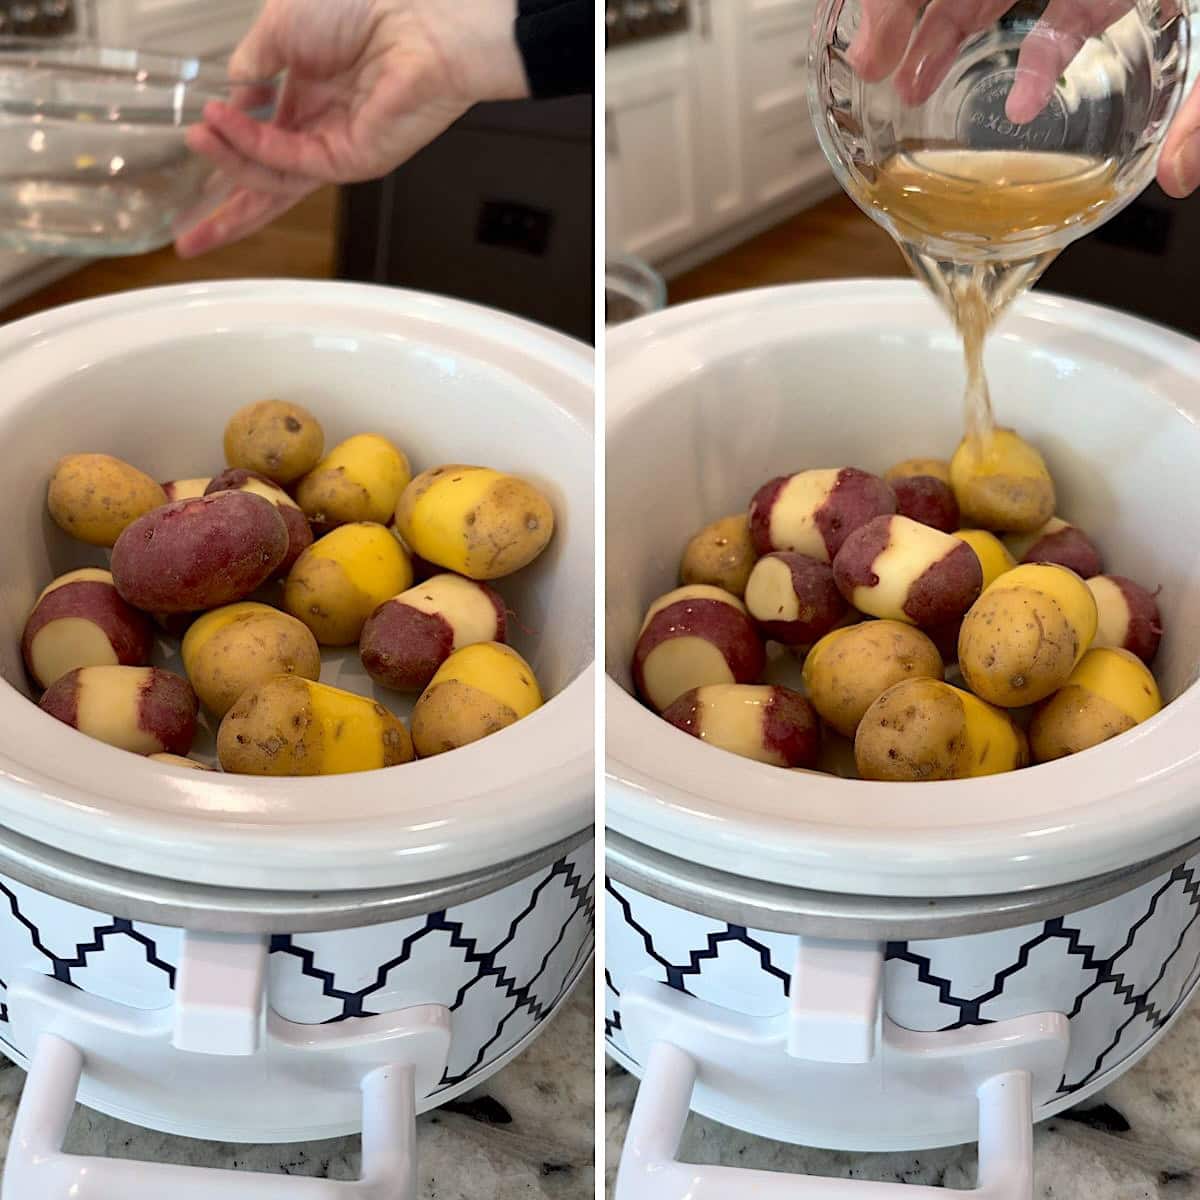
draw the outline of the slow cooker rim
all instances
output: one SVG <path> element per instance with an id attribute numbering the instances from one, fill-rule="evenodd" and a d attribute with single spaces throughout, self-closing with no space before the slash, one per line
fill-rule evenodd
<path id="1" fill-rule="evenodd" d="M 524 365 L 539 388 L 561 380 L 559 395 L 550 388 L 547 403 L 581 432 L 591 431 L 594 413 L 584 399 L 594 388 L 592 348 L 553 331 L 484 307 L 424 294 L 365 285 L 287 280 L 255 280 L 180 285 L 91 300 L 30 317 L 0 330 L 0 358 L 11 366 L 25 352 L 85 359 L 114 318 L 132 332 L 116 353 L 143 346 L 168 332 L 209 327 L 214 305 L 232 306 L 233 320 L 249 310 L 262 326 L 321 320 L 352 323 L 366 336 L 439 329 L 471 346 L 496 346 L 498 368 L 519 374 Z M 541 744 L 543 771 L 525 778 L 515 765 L 507 773 L 520 805 L 490 804 L 484 836 L 471 848 L 465 808 L 438 829 L 428 806 L 455 783 L 435 759 L 426 763 L 424 773 L 438 780 L 421 812 L 382 847 L 375 817 L 330 851 L 322 840 L 318 858 L 346 885 L 396 886 L 438 879 L 456 866 L 468 871 L 572 833 L 594 819 L 593 710 L 596 666 L 593 658 L 533 718 L 499 734 L 506 761 L 516 764 Z M 313 875 L 312 864 L 278 863 L 283 826 L 232 819 L 222 829 L 211 819 L 195 822 L 196 805 L 181 803 L 182 816 L 130 807 L 127 791 L 150 801 L 152 787 L 180 792 L 206 785 L 281 794 L 328 788 L 328 780 L 254 780 L 161 770 L 139 789 L 108 786 L 110 805 L 126 805 L 121 820 L 101 810 L 96 791 L 77 776 L 66 783 L 51 778 L 67 768 L 44 772 L 18 760 L 10 758 L 7 781 L 0 776 L 0 819 L 18 833 L 104 862 L 135 864 L 155 875 L 158 857 L 171 850 L 170 874 L 186 865 L 196 882 L 226 887 L 302 890 Z M 88 778 L 118 773 L 121 753 L 93 742 L 84 751 L 113 757 Z M 353 777 L 355 788 L 373 787 L 382 806 L 381 784 L 367 782 L 376 772 Z M 63 797 L 73 786 L 79 792 L 57 813 L 44 800 Z M 475 804 L 496 786 L 490 779 L 471 793 Z M 364 853 L 376 856 L 369 873 L 357 869 Z M 63 740 L 63 760 L 81 756 Z M 313 821 L 324 840 L 332 825 Z M 46 372 L 46 358 L 29 358 Z M 27 716 L 45 719 L 32 705 Z M 453 864 L 443 853 L 453 845 Z M 13 806 L 19 792 L 23 813 Z M 63 739 L 80 736 L 64 729 Z"/>
<path id="2" fill-rule="evenodd" d="M 718 869 L 742 871 L 750 859 L 759 878 L 874 895 L 954 895 L 950 846 L 937 866 L 918 839 L 934 837 L 941 824 L 895 833 L 888 847 L 869 825 L 783 821 L 783 772 L 735 759 L 737 780 L 715 751 L 659 723 L 610 676 L 606 678 L 608 736 L 608 822 L 613 829 Z M 1200 698 L 1195 682 L 1151 722 L 1077 759 L 1038 767 L 1027 777 L 1004 776 L 936 785 L 947 804 L 970 812 L 982 797 L 1019 782 L 1090 798 L 1060 821 L 1054 813 L 992 823 L 1001 841 L 990 847 L 981 836 L 985 823 L 974 826 L 969 869 L 980 874 L 979 892 L 999 894 L 1098 876 L 1170 851 L 1193 838 L 1200 804 L 1189 797 L 1182 776 L 1194 774 L 1200 755 L 1187 728 Z M 708 333 L 715 341 L 717 324 L 728 342 L 731 316 L 743 324 L 752 313 L 764 339 L 772 338 L 771 319 L 783 311 L 794 325 L 806 307 L 827 323 L 867 321 L 882 308 L 914 327 L 942 314 L 933 300 L 915 280 L 852 280 L 789 285 L 698 301 L 617 327 L 609 344 L 607 428 L 609 435 L 628 417 L 654 401 L 655 387 L 677 381 L 681 362 L 697 370 Z M 1117 312 L 1055 296 L 1026 296 L 1009 320 L 1101 337 L 1154 360 L 1188 386 L 1200 380 L 1200 361 L 1195 343 L 1179 334 Z M 1136 840 L 1112 825 L 1119 798 L 1137 787 L 1146 807 Z M 713 798 L 717 787 L 736 792 L 752 787 L 773 797 L 770 809 L 739 813 L 735 805 Z M 864 809 L 882 785 L 846 780 L 814 782 L 844 789 L 839 798 L 855 796 Z M 890 798 L 919 795 L 932 809 L 933 785 L 890 784 Z M 1163 389 L 1162 377 L 1155 379 L 1165 402 L 1195 427 L 1198 417 Z M 662 762 L 686 756 L 691 767 L 664 784 Z M 1144 751 L 1147 735 L 1155 739 L 1153 755 Z M 703 775 L 705 786 L 689 786 Z"/>

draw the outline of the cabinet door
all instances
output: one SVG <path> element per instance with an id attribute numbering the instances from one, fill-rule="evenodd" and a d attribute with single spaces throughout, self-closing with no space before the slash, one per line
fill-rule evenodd
<path id="1" fill-rule="evenodd" d="M 609 57 L 629 57 L 614 70 L 610 68 L 607 89 L 607 135 L 609 248 L 653 260 L 686 244 L 695 234 L 698 220 L 696 197 L 696 157 L 690 95 L 690 75 L 685 57 L 645 56 L 637 66 L 630 61 L 637 50 L 652 47 L 632 47 Z"/>

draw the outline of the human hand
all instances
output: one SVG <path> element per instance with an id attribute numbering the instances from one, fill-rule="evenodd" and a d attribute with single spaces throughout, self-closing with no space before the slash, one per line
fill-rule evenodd
<path id="1" fill-rule="evenodd" d="M 898 96 L 907 104 L 918 105 L 928 100 L 946 75 L 963 43 L 1012 9 L 1014 0 L 934 0 L 926 6 L 923 0 L 862 0 L 862 21 L 848 57 L 857 74 L 868 83 L 892 77 Z M 1053 95 L 1059 79 L 1090 37 L 1097 36 L 1135 7 L 1135 0 L 1050 0 L 1042 16 L 1022 45 L 1012 89 L 1006 101 L 1006 116 L 1017 125 L 1035 120 Z M 1200 89 L 1187 100 L 1167 138 L 1159 163 L 1158 180 L 1167 193 L 1180 199 L 1200 187 Z"/>
<path id="2" fill-rule="evenodd" d="M 477 101 L 521 98 L 529 90 L 514 33 L 517 0 L 268 0 L 260 17 L 230 61 L 230 77 L 236 80 L 265 80 L 288 72 L 274 121 L 260 123 L 233 105 L 215 101 L 206 105 L 203 123 L 188 130 L 188 147 L 214 162 L 232 193 L 216 211 L 180 233 L 175 243 L 180 256 L 191 257 L 245 237 L 282 214 L 323 184 L 356 182 L 385 176 L 437 137 Z"/>

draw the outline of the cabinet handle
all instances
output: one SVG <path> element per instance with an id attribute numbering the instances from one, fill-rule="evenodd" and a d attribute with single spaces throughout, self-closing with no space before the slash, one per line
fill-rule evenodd
<path id="1" fill-rule="evenodd" d="M 712 17 L 711 0 L 699 0 L 700 30 L 701 36 L 706 40 L 711 40 L 713 31 L 712 22 Z"/>

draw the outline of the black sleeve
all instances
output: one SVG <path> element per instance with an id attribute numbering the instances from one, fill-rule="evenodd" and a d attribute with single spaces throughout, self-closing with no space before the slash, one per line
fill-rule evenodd
<path id="1" fill-rule="evenodd" d="M 594 89 L 594 38 L 595 0 L 518 0 L 516 36 L 534 98 L 548 98 L 589 93 Z"/>

